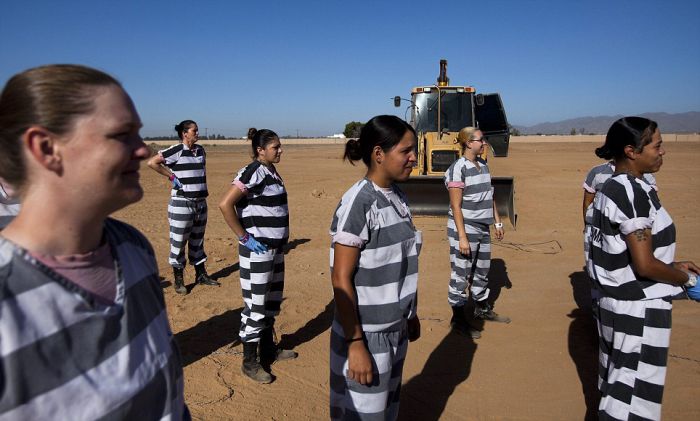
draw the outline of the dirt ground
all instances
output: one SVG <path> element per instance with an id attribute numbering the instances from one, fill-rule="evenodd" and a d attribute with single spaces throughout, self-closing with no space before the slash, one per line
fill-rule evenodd
<path id="1" fill-rule="evenodd" d="M 410 345 L 402 379 L 401 420 L 579 420 L 596 407 L 597 335 L 590 315 L 587 280 L 583 272 L 581 204 L 583 178 L 591 167 L 602 162 L 593 153 L 596 143 L 512 143 L 509 157 L 490 159 L 491 172 L 496 176 L 515 175 L 517 230 L 506 224 L 506 238 L 500 243 L 494 241 L 491 278 L 498 296 L 496 310 L 514 319 L 510 325 L 485 324 L 480 340 L 472 340 L 449 333 L 450 312 L 446 299 L 449 272 L 449 254 L 445 231 L 446 217 L 415 217 L 415 224 L 423 231 L 424 244 L 420 258 L 419 307 L 423 337 Z M 329 271 L 329 226 L 333 212 L 344 191 L 365 173 L 362 165 L 355 167 L 341 161 L 342 145 L 287 145 L 278 168 L 288 188 L 291 219 L 290 247 L 286 259 L 285 300 L 277 324 L 277 334 L 283 346 L 299 351 L 299 359 L 273 365 L 274 383 L 257 386 L 241 374 L 242 348 L 237 334 L 242 306 L 239 284 L 237 246 L 218 209 L 218 202 L 236 171 L 249 161 L 249 146 L 206 146 L 210 210 L 205 242 L 209 272 L 223 283 L 221 287 L 193 286 L 193 268 L 186 269 L 188 296 L 175 295 L 168 263 L 167 180 L 142 166 L 142 180 L 146 193 L 142 201 L 114 215 L 138 227 L 152 242 L 158 258 L 170 321 L 183 355 L 186 400 L 195 420 L 322 420 L 328 418 L 329 332 L 333 310 Z M 691 259 L 700 264 L 700 224 L 698 202 L 700 195 L 700 142 L 668 143 L 664 166 L 657 175 L 661 200 L 677 224 L 677 260 Z M 663 409 L 664 420 L 700 419 L 700 365 L 699 304 L 685 300 L 674 303 L 674 321 Z"/>

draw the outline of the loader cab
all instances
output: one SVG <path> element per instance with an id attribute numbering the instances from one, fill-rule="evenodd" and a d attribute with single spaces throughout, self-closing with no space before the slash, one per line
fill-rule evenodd
<path id="1" fill-rule="evenodd" d="M 460 147 L 456 140 L 457 134 L 463 127 L 475 125 L 474 106 L 474 100 L 475 91 L 473 87 L 457 86 L 435 86 L 414 87 L 411 94 L 411 124 L 415 129 L 419 137 L 417 148 L 418 161 L 412 175 L 442 175 L 448 168 L 460 155 Z"/>
<path id="2" fill-rule="evenodd" d="M 469 87 L 428 87 L 414 88 L 412 95 L 414 104 L 411 122 L 417 132 L 457 132 L 464 127 L 474 125 L 473 109 L 474 105 L 474 89 Z"/>
<path id="3" fill-rule="evenodd" d="M 475 97 L 475 111 L 476 125 L 482 132 L 486 138 L 488 143 L 491 147 L 494 156 L 499 157 L 504 157 L 508 155 L 508 150 L 510 134 L 508 125 L 503 105 L 499 94 L 494 93 L 490 94 L 477 94 Z"/>

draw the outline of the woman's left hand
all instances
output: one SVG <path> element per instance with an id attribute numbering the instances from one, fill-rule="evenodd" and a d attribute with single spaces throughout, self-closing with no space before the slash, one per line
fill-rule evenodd
<path id="1" fill-rule="evenodd" d="M 496 239 L 501 240 L 504 238 L 504 230 L 501 226 L 501 228 L 495 228 L 495 235 Z"/>
<path id="2" fill-rule="evenodd" d="M 408 320 L 408 338 L 410 342 L 412 342 L 420 338 L 421 333 L 420 328 L 420 322 L 417 316 L 413 318 Z"/>

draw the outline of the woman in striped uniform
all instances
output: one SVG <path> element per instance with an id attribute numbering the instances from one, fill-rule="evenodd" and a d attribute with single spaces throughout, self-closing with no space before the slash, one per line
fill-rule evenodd
<path id="1" fill-rule="evenodd" d="M 593 211 L 592 205 L 595 195 L 602 187 L 604 183 L 612 176 L 615 171 L 615 164 L 613 160 L 593 167 L 588 173 L 584 181 L 583 186 L 584 191 L 583 196 L 583 211 L 584 229 L 583 233 L 584 241 L 584 260 L 586 269 L 591 280 L 593 279 L 593 273 L 590 269 L 589 248 L 588 240 L 591 228 Z M 643 180 L 655 190 L 658 191 L 655 178 L 651 173 L 643 174 Z M 591 283 L 591 295 L 593 308 L 597 308 L 597 302 L 599 295 L 594 283 Z"/>
<path id="2" fill-rule="evenodd" d="M 179 294 L 187 294 L 183 273 L 186 264 L 185 247 L 187 247 L 189 261 L 195 268 L 195 284 L 219 286 L 219 282 L 209 277 L 205 267 L 207 257 L 204 250 L 204 237 L 208 214 L 206 198 L 208 194 L 206 178 L 206 154 L 204 148 L 196 143 L 198 139 L 198 126 L 193 120 L 185 120 L 174 126 L 181 142 L 157 153 L 148 161 L 148 165 L 158 173 L 167 177 L 171 183 L 171 195 L 168 206 L 168 215 L 170 238 L 169 264 L 173 267 L 175 291 Z"/>
<path id="3" fill-rule="evenodd" d="M 606 181 L 593 201 L 591 228 L 589 235 L 591 270 L 595 284 L 601 296 L 596 310 L 599 335 L 599 387 L 601 394 L 598 417 L 602 420 L 660 419 L 671 329 L 671 297 L 683 291 L 685 285 L 691 298 L 700 295 L 696 277 L 700 270 L 693 262 L 674 262 L 675 245 L 675 227 L 670 216 L 660 203 L 656 190 L 643 179 L 644 174 L 656 172 L 660 169 L 665 152 L 656 122 L 641 117 L 625 117 L 614 122 L 607 134 L 605 144 L 596 150 L 596 155 L 605 159 L 615 159 L 615 174 Z"/>
<path id="4" fill-rule="evenodd" d="M 282 152 L 282 148 L 278 135 L 271 130 L 250 128 L 247 136 L 251 141 L 254 160 L 238 172 L 219 205 L 225 220 L 239 240 L 240 278 L 244 307 L 241 316 L 239 335 L 244 347 L 243 374 L 260 383 L 272 382 L 272 375 L 264 369 L 272 362 L 296 358 L 297 352 L 278 349 L 274 341 L 274 328 L 275 318 L 279 313 L 283 297 L 284 279 L 284 247 L 289 237 L 289 220 L 287 194 L 283 181 L 274 164 L 279 163 Z M 260 349 L 258 360 L 258 345 Z"/>
<path id="5" fill-rule="evenodd" d="M 488 286 L 488 276 L 491 260 L 491 246 L 490 225 L 494 223 L 496 239 L 501 240 L 504 235 L 503 225 L 500 220 L 493 194 L 491 178 L 487 164 L 480 156 L 484 152 L 485 140 L 482 132 L 474 127 L 465 127 L 458 133 L 458 140 L 462 148 L 462 157 L 453 163 L 446 171 L 444 181 L 449 193 L 450 207 L 448 212 L 447 233 L 450 249 L 451 274 L 448 290 L 448 301 L 453 313 L 451 325 L 457 332 L 468 335 L 475 339 L 481 336 L 480 332 L 468 324 L 464 311 L 470 292 L 475 304 L 474 317 L 481 320 L 510 323 L 510 318 L 494 313 L 492 304 L 488 301 L 490 290 Z"/>
<path id="6" fill-rule="evenodd" d="M 139 164 L 151 155 L 139 134 L 142 124 L 129 96 L 111 76 L 90 68 L 72 65 L 52 65 L 30 69 L 9 79 L 0 98 L 0 176 L 16 187 L 24 207 L 0 236 L 0 419 L 22 420 L 133 419 L 181 420 L 190 418 L 184 402 L 182 362 L 169 325 L 153 250 L 147 239 L 133 227 L 108 217 L 111 213 L 141 199 L 144 193 L 139 183 Z"/>
<path id="7" fill-rule="evenodd" d="M 359 139 L 347 141 L 344 158 L 352 162 L 362 159 L 368 169 L 365 177 L 353 185 L 343 196 L 336 210 L 330 227 L 331 243 L 330 257 L 332 282 L 336 307 L 330 343 L 330 414 L 332 419 L 355 419 L 394 420 L 398 415 L 402 370 L 408 342 L 420 337 L 420 325 L 417 313 L 418 256 L 421 244 L 421 233 L 415 229 L 405 196 L 394 183 L 407 180 L 416 161 L 416 135 L 412 127 L 398 117 L 385 115 L 372 118 L 362 129 Z"/>

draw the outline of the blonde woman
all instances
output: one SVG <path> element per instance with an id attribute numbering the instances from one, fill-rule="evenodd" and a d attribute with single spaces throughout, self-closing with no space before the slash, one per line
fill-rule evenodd
<path id="1" fill-rule="evenodd" d="M 500 241 L 504 235 L 503 225 L 496 209 L 488 166 L 480 156 L 484 152 L 485 140 L 482 131 L 473 127 L 465 127 L 458 133 L 458 140 L 462 149 L 462 156 L 449 167 L 445 174 L 444 180 L 449 193 L 450 205 L 448 213 L 447 233 L 450 246 L 451 273 L 448 291 L 448 301 L 452 310 L 451 326 L 456 331 L 476 339 L 481 336 L 480 331 L 469 325 L 464 312 L 464 307 L 468 300 L 470 292 L 475 305 L 474 317 L 481 320 L 505 323 L 510 323 L 510 319 L 493 312 L 493 304 L 488 301 L 490 292 L 488 278 L 491 256 L 491 244 L 490 225 L 493 224 L 496 238 Z"/>

